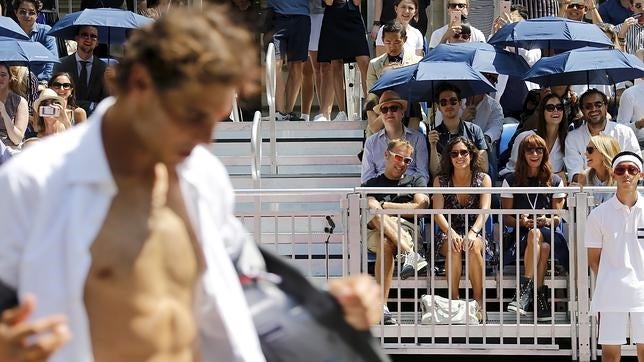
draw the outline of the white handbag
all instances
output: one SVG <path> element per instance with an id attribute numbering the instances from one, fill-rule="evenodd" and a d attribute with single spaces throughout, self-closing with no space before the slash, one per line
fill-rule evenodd
<path id="1" fill-rule="evenodd" d="M 462 325 L 467 324 L 474 325 L 478 325 L 479 321 L 477 317 L 478 305 L 477 301 L 452 300 L 439 296 L 423 295 L 421 298 L 421 307 L 422 315 L 421 324 L 458 324 Z"/>

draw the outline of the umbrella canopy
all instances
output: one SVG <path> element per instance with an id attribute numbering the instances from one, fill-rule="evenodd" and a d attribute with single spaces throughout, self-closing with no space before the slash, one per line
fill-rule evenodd
<path id="1" fill-rule="evenodd" d="M 0 37 L 0 62 L 4 62 L 12 64 L 25 64 L 58 63 L 59 59 L 44 46 L 40 43 L 27 40 L 22 40 L 4 37 Z"/>
<path id="2" fill-rule="evenodd" d="M 493 46 L 490 44 L 478 42 L 466 42 L 468 43 L 445 44 L 441 44 L 430 50 L 422 60 L 460 62 L 464 62 L 468 64 L 476 71 L 489 73 L 522 76 L 528 71 L 530 67 L 526 61 L 521 56 Z"/>
<path id="3" fill-rule="evenodd" d="M 525 75 L 524 79 L 545 86 L 553 85 L 602 84 L 613 84 L 624 81 L 644 77 L 644 63 L 635 56 L 613 49 L 602 49 L 586 47 L 569 51 L 550 57 L 540 59 Z"/>
<path id="4" fill-rule="evenodd" d="M 487 42 L 495 46 L 502 47 L 510 46 L 528 49 L 550 49 L 569 50 L 587 46 L 600 47 L 613 47 L 614 45 L 606 35 L 595 25 L 588 23 L 570 20 L 565 18 L 553 17 L 542 17 L 508 24 L 503 27 L 492 36 Z"/>
<path id="5" fill-rule="evenodd" d="M 126 34 L 129 30 L 141 27 L 149 23 L 153 22 L 153 19 L 142 16 L 126 10 L 107 8 L 100 8 L 96 9 L 86 9 L 82 11 L 71 13 L 62 18 L 53 26 L 48 35 L 56 36 L 65 39 L 74 39 L 76 32 L 76 27 L 86 25 L 98 28 L 99 42 L 110 44 L 117 44 L 125 42 Z"/>
<path id="6" fill-rule="evenodd" d="M 433 101 L 438 86 L 443 83 L 449 83 L 460 88 L 462 98 L 495 91 L 494 86 L 480 73 L 464 62 L 425 61 L 419 63 L 387 71 L 382 76 L 374 85 L 370 92 L 379 95 L 386 90 L 393 90 L 409 101 Z"/>
<path id="7" fill-rule="evenodd" d="M 5 37 L 14 38 L 18 39 L 29 40 L 30 38 L 14 20 L 8 17 L 0 16 L 0 36 Z"/>

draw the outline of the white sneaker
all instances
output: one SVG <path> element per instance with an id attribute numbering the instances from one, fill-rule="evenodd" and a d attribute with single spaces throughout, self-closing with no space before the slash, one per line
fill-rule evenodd
<path id="1" fill-rule="evenodd" d="M 348 119 L 347 115 L 344 111 L 340 111 L 333 120 L 334 121 L 348 121 Z"/>
<path id="2" fill-rule="evenodd" d="M 310 119 L 310 115 L 308 114 L 304 114 L 302 113 L 300 117 L 301 118 L 306 122 L 308 122 Z"/>
<path id="3" fill-rule="evenodd" d="M 328 122 L 329 120 L 322 114 L 318 114 L 318 115 L 314 117 L 313 121 L 315 122 L 319 121 Z"/>
<path id="4" fill-rule="evenodd" d="M 288 121 L 290 120 L 290 116 L 287 112 L 286 114 L 280 112 L 276 112 L 276 121 Z"/>
<path id="5" fill-rule="evenodd" d="M 402 269 L 400 273 L 400 279 L 404 280 L 414 276 L 417 272 L 418 273 L 427 266 L 427 262 L 419 253 L 412 251 L 408 251 L 404 256 L 404 261 Z"/>

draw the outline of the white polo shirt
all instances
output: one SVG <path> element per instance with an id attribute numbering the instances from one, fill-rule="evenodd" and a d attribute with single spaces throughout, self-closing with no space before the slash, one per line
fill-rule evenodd
<path id="1" fill-rule="evenodd" d="M 614 196 L 594 209 L 590 214 L 586 222 L 585 237 L 585 247 L 590 248 L 602 248 L 596 286 L 591 304 L 591 312 L 644 312 L 644 198 L 640 194 L 636 203 L 630 210 Z"/>
<path id="2" fill-rule="evenodd" d="M 644 118 L 644 84 L 637 84 L 625 90 L 620 99 L 617 119 L 618 123 L 626 125 L 632 129 L 640 142 L 644 142 L 644 128 L 637 129 L 634 123 Z"/>

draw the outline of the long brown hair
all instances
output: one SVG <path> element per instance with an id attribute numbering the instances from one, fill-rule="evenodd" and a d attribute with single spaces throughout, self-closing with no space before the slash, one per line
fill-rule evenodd
<path id="1" fill-rule="evenodd" d="M 526 152 L 528 148 L 533 148 L 540 147 L 544 149 L 543 157 L 537 173 L 538 187 L 551 186 L 551 178 L 553 173 L 549 158 L 549 152 L 545 140 L 537 134 L 530 134 L 521 143 L 519 147 L 519 152 L 515 168 L 515 186 L 528 186 L 528 180 L 529 166 L 526 159 Z"/>
<path id="2" fill-rule="evenodd" d="M 448 178 L 452 176 L 454 169 L 450 153 L 455 145 L 462 142 L 470 153 L 470 169 L 473 178 L 478 172 L 482 172 L 482 168 L 480 164 L 479 151 L 477 147 L 468 139 L 462 136 L 458 136 L 451 139 L 444 149 L 442 153 L 440 166 L 441 166 L 440 174 Z"/>
<path id="3" fill-rule="evenodd" d="M 538 111 L 538 119 L 537 129 L 536 133 L 540 136 L 545 139 L 547 134 L 546 128 L 545 111 L 545 107 L 548 101 L 554 98 L 558 99 L 561 104 L 564 108 L 561 120 L 559 124 L 557 132 L 561 150 L 562 154 L 565 154 L 565 139 L 567 135 L 568 131 L 568 121 L 567 123 L 568 115 L 564 103 L 563 99 L 554 93 L 550 93 L 543 97 L 543 98 L 539 104 Z"/>

